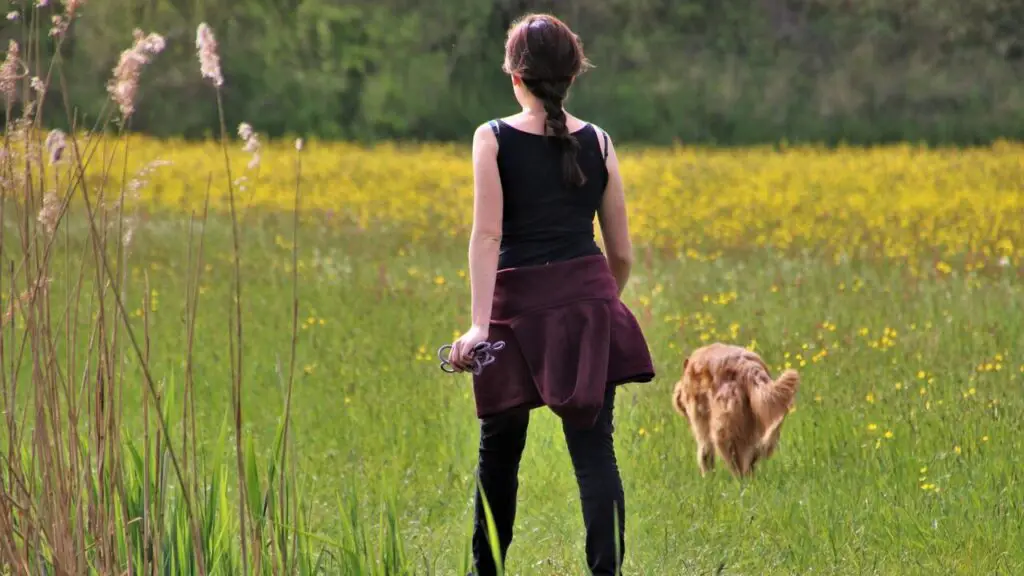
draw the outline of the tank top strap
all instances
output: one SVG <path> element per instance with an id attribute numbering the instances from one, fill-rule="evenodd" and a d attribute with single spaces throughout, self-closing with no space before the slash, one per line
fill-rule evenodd
<path id="1" fill-rule="evenodd" d="M 599 146 L 599 150 L 601 150 L 604 161 L 607 161 L 609 152 L 608 146 L 609 140 L 608 133 L 589 122 L 585 122 L 584 129 L 588 127 L 593 131 L 596 138 L 599 134 L 604 143 L 603 149 Z"/>
<path id="2" fill-rule="evenodd" d="M 491 119 L 487 123 L 491 130 L 498 144 L 498 148 L 500 149 L 500 128 L 498 119 Z"/>
<path id="3" fill-rule="evenodd" d="M 602 154 L 604 160 L 607 161 L 609 151 L 608 148 L 608 141 L 609 143 L 608 134 L 603 129 L 599 129 L 596 125 L 588 122 L 587 125 L 592 128 L 596 136 L 600 135 L 600 136 L 603 141 L 603 149 L 599 146 L 599 150 L 601 150 Z"/>

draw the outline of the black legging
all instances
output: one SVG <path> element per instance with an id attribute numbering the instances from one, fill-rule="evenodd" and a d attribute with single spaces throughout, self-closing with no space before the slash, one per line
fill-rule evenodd
<path id="1" fill-rule="evenodd" d="M 579 429 L 563 423 L 564 434 L 579 486 L 586 536 L 586 553 L 589 569 L 595 576 L 616 575 L 624 553 L 625 510 L 622 485 L 613 446 L 613 415 L 615 387 L 609 386 L 603 408 L 594 427 L 590 429 Z M 529 411 L 515 411 L 481 420 L 478 475 L 493 516 L 499 539 L 501 556 L 503 563 L 512 540 L 516 508 L 519 464 L 526 441 L 529 418 Z M 491 549 L 487 539 L 487 526 L 482 502 L 477 491 L 472 549 L 476 576 L 490 576 L 496 574 Z M 620 554 L 616 559 L 616 535 Z M 618 520 L 617 530 L 614 521 L 616 512 Z"/>

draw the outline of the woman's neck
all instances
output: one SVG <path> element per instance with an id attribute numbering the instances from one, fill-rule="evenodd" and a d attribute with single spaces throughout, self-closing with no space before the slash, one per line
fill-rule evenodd
<path id="1" fill-rule="evenodd" d="M 530 95 L 521 102 L 522 112 L 526 115 L 542 118 L 546 116 L 545 108 L 543 102 L 538 98 Z"/>

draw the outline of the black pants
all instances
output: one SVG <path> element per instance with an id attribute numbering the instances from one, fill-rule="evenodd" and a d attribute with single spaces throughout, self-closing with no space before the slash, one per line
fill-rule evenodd
<path id="1" fill-rule="evenodd" d="M 586 549 L 587 563 L 592 574 L 599 576 L 618 574 L 624 552 L 625 511 L 623 490 L 613 446 L 613 410 L 615 387 L 609 387 L 602 411 L 595 426 L 590 429 L 576 429 L 563 422 L 563 430 L 578 483 L 586 532 Z M 516 507 L 519 465 L 526 442 L 529 412 L 517 411 L 481 420 L 478 477 L 491 510 L 497 531 L 502 562 L 512 541 Z M 497 573 L 490 546 L 483 504 L 477 490 L 472 550 L 476 576 L 490 576 Z M 620 553 L 616 559 L 616 544 Z M 614 524 L 617 513 L 618 525 Z"/>

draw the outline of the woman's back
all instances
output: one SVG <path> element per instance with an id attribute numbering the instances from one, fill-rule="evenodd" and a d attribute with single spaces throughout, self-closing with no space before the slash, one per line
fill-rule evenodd
<path id="1" fill-rule="evenodd" d="M 498 265 L 499 269 L 554 263 L 601 253 L 594 236 L 593 224 L 608 181 L 608 171 L 605 163 L 606 145 L 601 142 L 604 132 L 585 122 L 570 134 L 580 143 L 576 159 L 585 180 L 581 187 L 565 183 L 563 176 L 563 153 L 559 143 L 552 138 L 528 131 L 527 127 L 517 127 L 503 120 L 495 120 L 490 123 L 498 141 L 497 159 L 503 194 L 502 239 Z"/>

